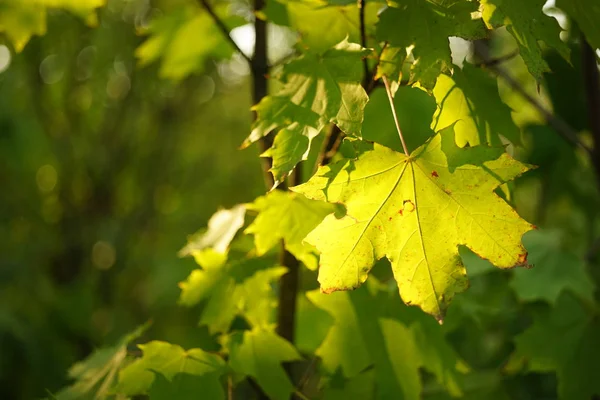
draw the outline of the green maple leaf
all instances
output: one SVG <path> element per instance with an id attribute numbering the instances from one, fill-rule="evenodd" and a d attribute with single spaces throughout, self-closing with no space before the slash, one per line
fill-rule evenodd
<path id="1" fill-rule="evenodd" d="M 561 30 L 557 21 L 552 17 L 546 15 L 541 11 L 546 0 L 532 0 L 528 1 L 514 0 L 481 0 L 483 18 L 487 26 L 494 29 L 505 25 L 508 32 L 513 36 L 517 43 L 522 57 L 531 75 L 538 81 L 542 80 L 544 72 L 550 72 L 548 65 L 544 59 L 542 50 L 538 42 L 543 41 L 549 46 L 553 48 L 568 61 L 570 52 L 568 45 L 561 40 L 559 36 Z"/>
<path id="2" fill-rule="evenodd" d="M 219 376 L 225 373 L 225 363 L 221 357 L 198 348 L 186 350 L 177 345 L 160 341 L 154 341 L 138 346 L 144 355 L 119 372 L 119 382 L 115 390 L 119 394 L 130 396 L 148 393 L 155 380 L 158 373 L 169 381 L 173 381 L 177 374 L 185 373 L 200 377 L 207 375 L 218 382 Z"/>
<path id="3" fill-rule="evenodd" d="M 314 270 L 317 266 L 317 258 L 314 249 L 302 242 L 306 235 L 320 223 L 325 216 L 335 211 L 336 207 L 328 203 L 309 200 L 304 196 L 294 193 L 276 190 L 256 199 L 254 203 L 247 205 L 249 210 L 258 211 L 258 215 L 250 226 L 246 229 L 245 233 L 254 235 L 257 255 L 262 255 L 277 245 L 283 240 L 286 249 L 309 268 Z"/>
<path id="4" fill-rule="evenodd" d="M 511 110 L 499 97 L 497 82 L 487 72 L 465 63 L 463 69 L 455 68 L 452 77 L 445 75 L 439 76 L 433 92 L 439 107 L 434 119 L 433 128 L 437 131 L 454 124 L 457 144 L 462 148 L 467 144 L 472 146 L 480 144 L 501 145 L 500 134 L 516 145 L 521 145 L 521 133 L 512 120 Z"/>
<path id="5" fill-rule="evenodd" d="M 486 29 L 481 19 L 473 19 L 471 14 L 477 11 L 478 6 L 476 2 L 461 0 L 446 1 L 442 0 L 398 0 L 390 3 L 390 7 L 382 12 L 377 27 L 377 38 L 382 41 L 386 41 L 393 47 L 404 49 L 414 46 L 412 50 L 415 61 L 412 67 L 411 82 L 419 81 L 423 86 L 429 89 L 433 88 L 436 78 L 441 72 L 449 70 L 452 65 L 449 37 L 455 36 L 471 40 L 484 38 L 486 34 Z M 394 53 L 400 55 L 391 59 L 403 62 L 402 52 Z"/>
<path id="6" fill-rule="evenodd" d="M 104 5 L 107 0 L 41 0 L 33 1 L 11 0 L 4 0 L 0 5 L 0 33 L 4 33 L 12 42 L 17 52 L 22 51 L 25 46 L 33 35 L 44 35 L 46 32 L 46 16 L 48 10 L 57 9 L 64 9 L 83 18 L 89 26 L 96 26 L 98 22 L 96 13 L 96 9 Z"/>
<path id="7" fill-rule="evenodd" d="M 237 332 L 230 336 L 227 345 L 230 355 L 229 364 L 233 370 L 243 375 L 252 376 L 271 399 L 278 400 L 287 400 L 294 391 L 294 387 L 280 363 L 301 360 L 300 356 L 293 346 L 270 329 L 255 329 L 249 331 Z"/>
<path id="8" fill-rule="evenodd" d="M 418 309 L 403 307 L 397 312 L 390 315 L 389 308 L 397 309 L 397 293 L 390 294 L 386 287 L 371 278 L 366 285 L 353 292 L 340 292 L 328 295 L 314 291 L 306 293 L 311 302 L 331 315 L 334 321 L 325 339 L 315 353 L 322 361 L 322 367 L 332 379 L 328 387 L 336 386 L 336 376 L 339 372 L 347 381 L 362 375 L 368 370 L 374 370 L 377 398 L 385 399 L 398 397 L 398 393 L 402 393 L 401 399 L 420 399 L 422 388 L 420 373 L 420 368 L 424 368 L 435 375 L 438 381 L 454 396 L 460 396 L 462 392 L 459 384 L 457 367 L 462 364 L 454 352 L 445 340 L 439 324 Z"/>
<path id="9" fill-rule="evenodd" d="M 593 302 L 594 285 L 586 271 L 583 261 L 575 255 L 561 248 L 560 236 L 555 232 L 532 231 L 523 237 L 523 242 L 529 254 L 528 260 L 535 268 L 515 271 L 511 284 L 517 295 L 522 301 L 530 301 L 543 300 L 554 305 L 563 291 L 570 291 L 584 300 Z"/>
<path id="10" fill-rule="evenodd" d="M 597 340 L 600 335 L 600 320 L 597 314 L 585 308 L 583 304 L 568 293 L 563 293 L 553 308 L 536 314 L 533 325 L 515 339 L 517 349 L 513 355 L 513 360 L 525 360 L 528 370 L 541 372 L 556 371 L 558 379 L 558 393 L 560 399 L 569 400 L 584 400 L 594 398 L 594 395 L 600 395 L 600 371 L 597 367 L 600 351 Z"/>
<path id="11" fill-rule="evenodd" d="M 62 390 L 52 397 L 58 400 L 68 400 L 101 399 L 105 398 L 113 391 L 116 381 L 117 373 L 127 361 L 127 345 L 142 335 L 144 331 L 148 328 L 148 324 L 140 327 L 133 332 L 123 337 L 118 344 L 112 347 L 101 348 L 97 350 L 84 360 L 75 364 L 70 368 L 68 373 L 70 378 L 76 380 L 74 384 Z"/>
<path id="12" fill-rule="evenodd" d="M 323 167 L 306 183 L 291 189 L 313 199 L 343 203 L 347 209 L 346 216 L 338 219 L 332 213 L 304 239 L 321 252 L 319 276 L 322 291 L 329 292 L 356 288 L 364 282 L 375 261 L 385 256 L 389 259 L 403 300 L 408 304 L 418 305 L 426 312 L 441 319 L 453 295 L 467 288 L 466 274 L 458 253 L 458 245 L 465 245 L 500 268 L 509 268 L 526 263 L 526 253 L 521 243 L 521 236 L 533 227 L 493 192 L 499 185 L 518 176 L 528 170 L 527 166 L 513 159 L 500 148 L 480 146 L 462 149 L 455 146 L 452 128 L 447 128 L 408 156 L 376 144 L 361 153 L 357 159 L 343 160 L 330 166 Z"/>
<path id="13" fill-rule="evenodd" d="M 273 166 L 271 170 L 276 180 L 282 180 L 294 167 L 299 162 L 307 158 L 312 140 L 327 123 L 335 123 L 347 134 L 360 135 L 364 107 L 369 99 L 361 84 L 363 70 L 361 59 L 369 54 L 369 50 L 363 48 L 359 45 L 345 40 L 322 53 L 307 52 L 297 59 L 284 66 L 279 78 L 284 84 L 280 92 L 273 96 L 267 96 L 257 105 L 253 107 L 258 116 L 251 133 L 242 146 L 245 147 L 263 137 L 275 129 L 280 129 L 271 148 L 261 156 L 273 158 Z"/>
<path id="14" fill-rule="evenodd" d="M 594 0 L 557 0 L 555 5 L 564 11 L 577 22 L 578 26 L 584 33 L 588 42 L 592 48 L 596 49 L 600 48 L 600 27 L 598 23 L 600 20 L 600 3 Z"/>
<path id="15" fill-rule="evenodd" d="M 288 270 L 283 267 L 278 267 L 255 270 L 259 268 L 264 268 L 268 261 L 260 258 L 250 259 L 242 258 L 238 260 L 227 261 L 227 256 L 208 249 L 202 252 L 196 253 L 196 259 L 203 269 L 194 269 L 185 281 L 180 283 L 181 291 L 179 303 L 189 307 L 205 301 L 200 320 L 200 325 L 208 325 L 210 333 L 227 332 L 234 318 L 239 315 L 244 316 L 252 326 L 268 326 L 272 324 L 275 299 L 270 283 L 283 275 Z"/>
<path id="16" fill-rule="evenodd" d="M 149 35 L 148 39 L 137 48 L 135 53 L 141 67 L 162 59 L 159 73 L 161 77 L 176 80 L 180 80 L 193 73 L 201 72 L 204 68 L 206 62 L 211 58 L 225 59 L 231 57 L 234 51 L 231 45 L 227 42 L 209 14 L 192 7 L 181 7 L 151 22 L 145 33 Z M 215 11 L 227 25 L 230 29 L 245 24 L 244 18 L 227 16 L 226 9 L 218 6 Z"/>

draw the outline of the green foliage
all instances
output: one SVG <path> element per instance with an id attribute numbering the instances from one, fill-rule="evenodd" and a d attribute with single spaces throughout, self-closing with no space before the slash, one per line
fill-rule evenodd
<path id="1" fill-rule="evenodd" d="M 107 0 L 37 0 L 33 1 L 7 0 L 0 3 L 0 33 L 6 34 L 13 44 L 16 50 L 21 52 L 33 35 L 45 35 L 47 28 L 46 17 L 48 12 L 58 9 L 64 9 L 84 19 L 89 26 L 96 26 L 98 23 L 96 9 L 104 5 Z"/>
<path id="2" fill-rule="evenodd" d="M 180 346 L 158 341 L 153 341 L 146 344 L 138 346 L 143 353 L 142 357 L 134 361 L 119 373 L 119 382 L 115 390 L 118 393 L 128 396 L 147 393 L 161 393 L 157 398 L 163 398 L 165 393 L 175 393 L 186 392 L 190 386 L 196 385 L 185 374 L 203 378 L 208 386 L 217 386 L 219 378 L 225 371 L 225 362 L 217 355 L 211 354 L 199 349 L 193 349 L 185 350 Z M 172 382 L 174 388 L 168 388 L 172 385 L 165 384 L 165 380 Z"/>
<path id="3" fill-rule="evenodd" d="M 521 236 L 532 227 L 492 191 L 501 184 L 513 179 L 526 171 L 528 167 L 512 159 L 500 149 L 480 146 L 470 149 L 462 149 L 455 147 L 453 128 L 447 128 L 408 156 L 375 144 L 372 148 L 359 154 L 357 159 L 343 160 L 331 166 L 322 167 L 309 182 L 292 189 L 312 199 L 343 203 L 347 209 L 346 215 L 339 219 L 331 214 L 305 238 L 321 252 L 321 267 L 318 274 L 321 288 L 325 293 L 356 288 L 366 280 L 370 269 L 377 260 L 385 256 L 390 260 L 403 300 L 408 304 L 415 304 L 441 320 L 453 295 L 466 289 L 466 274 L 458 253 L 458 245 L 465 245 L 500 268 L 509 268 L 527 263 L 526 252 L 521 243 Z"/>
<path id="4" fill-rule="evenodd" d="M 594 48 L 600 46 L 599 7 L 591 0 L 556 1 L 571 23 L 563 35 L 557 22 L 542 9 L 544 1 L 490 0 L 268 0 L 262 9 L 248 2 L 156 1 L 149 10 L 146 2 L 86 0 L 5 1 L 0 4 L 0 31 L 21 54 L 0 60 L 14 63 L 0 77 L 0 185 L 10 194 L 0 212 L 0 254 L 8 254 L 0 285 L 0 398 L 50 397 L 60 399 L 116 399 L 142 396 L 152 399 L 298 398 L 323 399 L 587 399 L 600 395 L 598 297 L 598 182 L 592 167 L 600 163 L 549 128 L 515 116 L 518 94 L 497 72 L 502 68 L 519 82 L 537 82 L 539 91 L 528 93 L 557 119 L 563 115 L 589 150 L 600 145 L 583 110 L 592 91 L 581 82 L 578 59 L 583 38 Z M 229 152 L 245 137 L 242 148 L 261 140 L 266 147 L 264 181 L 275 180 L 275 188 L 258 187 L 258 169 L 250 166 L 250 152 Z M 257 18 L 267 22 L 267 37 L 255 35 L 255 54 L 231 59 L 235 52 L 251 47 L 248 31 Z M 118 340 L 117 345 L 91 349 L 151 317 L 156 322 Z M 254 87 L 254 124 L 247 121 L 249 88 Z M 474 41 L 496 58 L 483 60 L 475 52 Z M 185 233 L 208 226 L 191 237 L 175 258 Z M 63 366 L 87 354 L 61 378 Z M 35 372 L 26 369 L 39 358 L 46 360 Z M 281 60 L 267 59 L 266 54 L 289 54 Z M 5 289 L 4 277 L 19 284 Z M 146 343 L 130 348 L 143 334 Z"/>
<path id="5" fill-rule="evenodd" d="M 233 56 L 233 49 L 222 36 L 208 14 L 194 7 L 185 7 L 176 10 L 158 19 L 152 21 L 145 33 L 149 35 L 148 39 L 136 49 L 136 56 L 141 67 L 161 59 L 160 77 L 177 80 L 182 79 L 192 73 L 204 72 L 205 64 L 212 59 L 225 59 Z M 227 17 L 226 10 L 222 8 L 219 13 L 232 28 L 243 24 L 244 20 L 238 17 Z"/>
<path id="6" fill-rule="evenodd" d="M 466 63 L 462 70 L 456 68 L 451 77 L 444 74 L 440 76 L 433 91 L 436 100 L 439 106 L 438 111 L 434 117 L 433 128 L 439 130 L 454 124 L 457 145 L 463 147 L 468 144 L 472 146 L 480 144 L 488 144 L 498 146 L 502 144 L 501 137 L 505 138 L 517 145 L 521 144 L 521 135 L 519 130 L 512 120 L 509 107 L 503 103 L 498 94 L 497 83 L 488 73 Z"/>
<path id="7" fill-rule="evenodd" d="M 270 398 L 276 400 L 288 399 L 295 390 L 280 363 L 299 360 L 300 356 L 295 348 L 288 342 L 269 329 L 256 328 L 248 331 L 234 333 L 229 337 L 226 346 L 230 355 L 229 363 L 232 369 L 241 375 L 253 377 Z"/>
<path id="8" fill-rule="evenodd" d="M 411 70 L 411 82 L 419 82 L 428 89 L 432 89 L 439 74 L 447 71 L 452 67 L 451 53 L 448 41 L 450 35 L 472 40 L 485 38 L 486 32 L 482 19 L 472 19 L 471 14 L 477 10 L 478 6 L 476 2 L 466 1 L 454 1 L 450 2 L 438 1 L 401 0 L 390 3 L 391 6 L 382 12 L 377 27 L 377 38 L 381 41 L 387 41 L 390 46 L 404 49 L 414 46 L 411 50 L 414 60 Z M 402 64 L 404 60 L 401 56 L 394 59 L 395 63 Z M 397 54 L 402 54 L 400 49 Z"/>
<path id="9" fill-rule="evenodd" d="M 600 354 L 600 349 L 597 345 L 597 338 L 600 333 L 600 323 L 595 311 L 587 308 L 578 300 L 567 294 L 562 294 L 553 308 L 544 310 L 534 315 L 534 323 L 530 328 L 516 338 L 516 351 L 513 357 L 522 358 L 526 361 L 528 370 L 545 372 L 550 371 L 556 371 L 558 380 L 558 395 L 564 399 L 582 399 L 591 398 L 600 392 L 600 387 L 599 383 L 600 373 L 594 366 Z"/>
<path id="10" fill-rule="evenodd" d="M 320 54 L 309 52 L 285 65 L 279 77 L 284 84 L 278 95 L 265 97 L 254 109 L 259 114 L 245 146 L 260 139 L 275 129 L 279 130 L 272 147 L 261 156 L 273 158 L 273 166 L 271 170 L 276 180 L 284 179 L 298 162 L 307 159 L 311 143 L 327 123 L 335 123 L 346 133 L 360 136 L 364 108 L 368 100 L 368 96 L 360 83 L 362 79 L 361 58 L 368 55 L 369 51 L 356 44 L 345 40 Z"/>
<path id="11" fill-rule="evenodd" d="M 559 39 L 560 28 L 558 22 L 551 17 L 542 13 L 543 0 L 538 0 L 523 2 L 516 0 L 482 0 L 482 16 L 488 27 L 497 28 L 504 26 L 517 42 L 520 53 L 530 73 L 539 82 L 542 78 L 542 74 L 551 71 L 543 57 L 542 50 L 538 42 L 542 40 L 549 46 L 553 48 L 566 59 L 569 60 L 569 47 Z"/>
<path id="12" fill-rule="evenodd" d="M 84 360 L 73 365 L 69 370 L 69 377 L 77 382 L 52 396 L 52 398 L 59 400 L 82 399 L 99 399 L 108 397 L 113 393 L 118 371 L 127 363 L 127 347 L 129 343 L 139 338 L 142 333 L 148 328 L 148 325 L 144 325 L 122 338 L 117 345 L 97 350 Z"/>
<path id="13" fill-rule="evenodd" d="M 278 191 L 273 191 L 264 196 L 257 198 L 253 204 L 249 205 L 249 210 L 258 211 L 258 215 L 250 226 L 244 232 L 248 234 L 254 234 L 257 255 L 261 256 L 277 245 L 283 240 L 285 248 L 309 268 L 315 270 L 318 260 L 314 250 L 302 241 L 327 215 L 335 211 L 336 207 L 328 203 L 312 201 L 303 196 L 294 193 Z"/>

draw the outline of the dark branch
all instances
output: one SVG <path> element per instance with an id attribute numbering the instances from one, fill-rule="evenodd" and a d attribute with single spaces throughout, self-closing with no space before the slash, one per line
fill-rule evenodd
<path id="1" fill-rule="evenodd" d="M 239 52 L 242 56 L 248 63 L 252 62 L 251 58 L 244 53 L 230 35 L 229 30 L 222 20 L 220 18 L 214 11 L 210 5 L 207 0 L 198 0 L 202 6 L 212 18 L 214 22 L 221 31 L 224 37 L 227 39 L 237 52 Z"/>
<path id="2" fill-rule="evenodd" d="M 591 153 L 591 160 L 593 164 L 600 189 L 600 79 L 599 75 L 596 55 L 594 50 L 587 42 L 583 34 L 581 38 L 582 54 L 582 64 L 586 95 L 588 120 L 594 143 Z"/>
<path id="3" fill-rule="evenodd" d="M 483 64 L 489 66 L 491 70 L 508 83 L 511 88 L 517 92 L 529 102 L 543 117 L 548 125 L 550 126 L 565 139 L 576 146 L 584 150 L 588 155 L 592 156 L 592 150 L 581 141 L 576 131 L 561 118 L 553 114 L 537 99 L 528 93 L 519 82 L 518 82 L 508 73 L 496 63 L 490 63 L 489 51 L 485 43 L 475 42 L 474 47 L 475 54 L 481 59 Z"/>
<path id="4" fill-rule="evenodd" d="M 365 48 L 367 47 L 367 42 L 365 22 L 365 6 L 366 0 L 357 0 L 357 6 L 359 10 L 359 16 L 361 44 L 362 47 Z M 371 74 L 369 70 L 368 61 L 366 57 L 362 59 L 363 63 L 364 74 L 363 79 L 363 87 L 367 87 L 371 79 Z"/>

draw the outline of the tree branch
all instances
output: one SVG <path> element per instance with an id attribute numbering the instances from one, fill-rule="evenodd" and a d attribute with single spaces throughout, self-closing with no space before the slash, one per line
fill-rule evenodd
<path id="1" fill-rule="evenodd" d="M 593 158 L 592 150 L 581 141 L 576 131 L 561 118 L 553 114 L 537 99 L 531 95 L 508 73 L 500 66 L 492 61 L 489 56 L 489 51 L 486 44 L 475 42 L 474 47 L 475 54 L 482 60 L 482 63 L 486 65 L 500 77 L 509 84 L 509 86 L 529 102 L 543 117 L 548 125 L 550 126 L 565 139 L 576 146 L 582 149 Z"/>
<path id="2" fill-rule="evenodd" d="M 246 61 L 250 64 L 252 63 L 251 58 L 246 55 L 237 44 L 230 35 L 229 30 L 221 19 L 214 11 L 210 5 L 207 0 L 198 0 L 201 5 L 207 12 L 210 15 L 214 22 L 220 30 L 225 38 L 227 39 L 237 52 L 239 52 Z"/>
<path id="3" fill-rule="evenodd" d="M 588 43 L 583 35 L 581 36 L 583 79 L 584 77 L 587 105 L 587 110 L 589 125 L 592 135 L 594 144 L 590 154 L 592 163 L 594 167 L 600 190 L 600 80 L 597 63 L 596 55 L 594 50 Z"/>
<path id="4" fill-rule="evenodd" d="M 359 22 L 361 42 L 361 46 L 366 49 L 367 43 L 365 21 L 365 6 L 366 0 L 357 0 L 357 6 L 359 10 Z M 363 79 L 363 87 L 365 88 L 369 85 L 371 78 L 371 74 L 369 70 L 368 61 L 366 57 L 362 59 L 363 63 L 364 74 Z"/>

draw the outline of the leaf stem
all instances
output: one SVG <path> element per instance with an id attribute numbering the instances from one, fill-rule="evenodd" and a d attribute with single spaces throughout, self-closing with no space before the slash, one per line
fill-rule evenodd
<path id="1" fill-rule="evenodd" d="M 402 145 L 404 152 L 407 157 L 411 157 L 409 152 L 402 133 L 398 120 L 393 100 L 393 97 L 388 79 L 384 74 L 382 77 L 390 105 L 393 117 Z"/>

